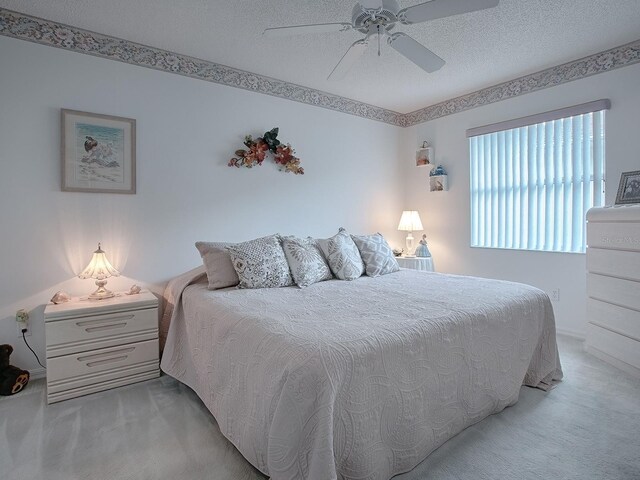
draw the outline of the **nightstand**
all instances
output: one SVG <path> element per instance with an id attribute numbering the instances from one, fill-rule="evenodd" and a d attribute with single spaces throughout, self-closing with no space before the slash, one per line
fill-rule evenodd
<path id="1" fill-rule="evenodd" d="M 47 380 L 47 400 L 49 404 L 60 401 L 153 378 L 159 377 L 158 299 L 151 293 L 144 292 L 136 295 L 119 294 L 113 298 L 102 300 L 75 299 L 68 303 L 47 305 L 44 312 L 46 335 Z"/>
<path id="2" fill-rule="evenodd" d="M 406 257 L 402 256 L 396 258 L 400 267 L 410 269 L 433 272 L 435 271 L 434 263 L 432 257 Z"/>

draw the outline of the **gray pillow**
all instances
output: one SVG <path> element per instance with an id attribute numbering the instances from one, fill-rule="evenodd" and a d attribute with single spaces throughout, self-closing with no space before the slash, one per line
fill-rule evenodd
<path id="1" fill-rule="evenodd" d="M 361 257 L 364 263 L 367 276 L 376 277 L 382 275 L 399 271 L 399 265 L 393 254 L 392 250 L 382 235 L 378 233 L 371 235 L 351 235 L 360 252 Z"/>
<path id="2" fill-rule="evenodd" d="M 233 266 L 239 278 L 239 288 L 271 288 L 289 286 L 293 284 L 289 268 L 281 243 L 279 236 L 272 235 L 245 242 L 227 246 L 226 249 L 230 255 Z"/>
<path id="3" fill-rule="evenodd" d="M 282 240 L 282 246 L 294 281 L 298 286 L 303 287 L 319 282 L 333 278 L 331 271 L 316 243 L 314 239 L 302 239 L 294 237 L 284 237 Z"/>
<path id="4" fill-rule="evenodd" d="M 239 279 L 233 266 L 230 255 L 225 249 L 225 247 L 233 244 L 220 242 L 196 242 L 195 246 L 201 254 L 208 278 L 208 289 L 213 290 L 238 285 Z"/>
<path id="5" fill-rule="evenodd" d="M 344 280 L 353 280 L 359 278 L 364 272 L 364 266 L 358 249 L 351 237 L 344 229 L 340 229 L 339 233 L 328 239 L 320 239 L 316 240 L 327 260 L 333 274 L 338 278 Z"/>

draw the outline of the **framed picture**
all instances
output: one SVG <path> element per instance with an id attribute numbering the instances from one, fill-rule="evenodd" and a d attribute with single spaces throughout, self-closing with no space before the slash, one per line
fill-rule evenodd
<path id="1" fill-rule="evenodd" d="M 623 172 L 621 177 L 616 199 L 615 204 L 629 204 L 640 203 L 640 170 L 637 171 Z"/>
<path id="2" fill-rule="evenodd" d="M 61 125 L 62 191 L 136 194 L 136 121 L 133 119 L 62 109 L 61 114 Z"/>

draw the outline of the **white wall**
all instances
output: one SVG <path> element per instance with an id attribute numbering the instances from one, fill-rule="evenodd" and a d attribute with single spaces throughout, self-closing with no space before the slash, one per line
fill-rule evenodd
<path id="1" fill-rule="evenodd" d="M 411 151 L 405 151 L 406 206 L 420 210 L 437 269 L 442 272 L 473 275 L 510 280 L 531 284 L 548 292 L 555 288 L 560 288 L 560 301 L 554 303 L 558 330 L 580 336 L 585 334 L 586 294 L 585 255 L 470 248 L 470 211 L 468 142 L 465 136 L 466 129 L 582 103 L 601 98 L 611 98 L 612 108 L 606 115 L 606 203 L 613 205 L 621 172 L 640 169 L 640 65 L 635 65 L 442 118 L 413 127 L 406 134 L 406 144 L 414 148 L 424 140 L 430 141 L 435 147 L 436 163 L 442 163 L 449 174 L 449 192 L 429 192 L 427 172 L 414 166 Z"/>
<path id="2" fill-rule="evenodd" d="M 395 229 L 402 206 L 400 149 L 401 129 L 389 125 L 276 98 L 0 36 L 0 229 L 0 342 L 15 345 L 12 364 L 36 370 L 36 362 L 18 337 L 13 314 L 19 307 L 31 310 L 32 342 L 42 359 L 44 352 L 43 308 L 54 292 L 62 288 L 76 295 L 92 292 L 94 283 L 73 278 L 87 263 L 99 240 L 123 276 L 108 282 L 110 287 L 124 290 L 136 281 L 160 294 L 166 280 L 201 263 L 193 242 L 200 240 L 243 240 L 276 232 L 301 235 L 330 236 L 342 225 L 354 232 L 380 231 L 393 241 L 403 239 Z M 60 191 L 60 108 L 66 108 L 136 118 L 138 135 L 137 156 L 138 189 L 136 195 L 69 193 Z M 293 143 L 307 173 L 303 177 L 279 172 L 271 162 L 253 170 L 227 168 L 226 163 L 235 150 L 241 147 L 244 134 L 258 135 L 279 125 L 281 139 Z"/>

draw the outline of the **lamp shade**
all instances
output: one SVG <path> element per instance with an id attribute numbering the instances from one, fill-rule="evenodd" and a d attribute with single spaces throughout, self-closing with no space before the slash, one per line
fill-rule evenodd
<path id="1" fill-rule="evenodd" d="M 423 230 L 423 226 L 418 212 L 416 211 L 403 211 L 398 227 L 398 230 L 411 232 L 415 231 L 419 231 Z"/>
<path id="2" fill-rule="evenodd" d="M 105 252 L 101 249 L 101 245 L 98 243 L 98 249 L 94 252 L 91 260 L 89 264 L 78 276 L 79 278 L 84 279 L 92 278 L 98 280 L 103 280 L 112 276 L 119 276 L 119 272 L 112 266 L 106 257 Z"/>

